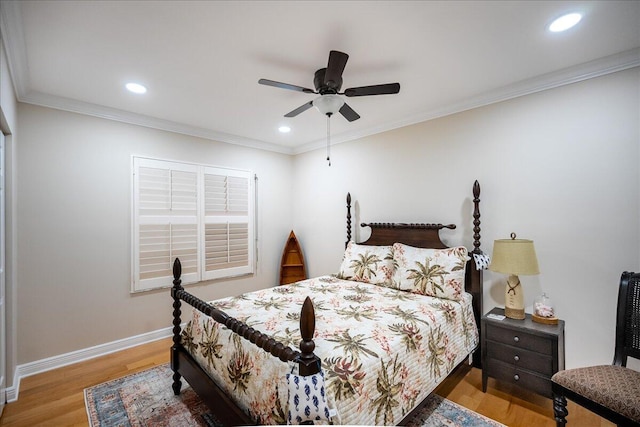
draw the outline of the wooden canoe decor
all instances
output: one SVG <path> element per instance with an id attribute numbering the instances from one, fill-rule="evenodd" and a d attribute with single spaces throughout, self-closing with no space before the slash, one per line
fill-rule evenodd
<path id="1" fill-rule="evenodd" d="M 283 285 L 296 282 L 307 278 L 303 254 L 298 241 L 293 231 L 291 231 L 284 248 L 282 256 L 280 272 L 280 285 Z"/>

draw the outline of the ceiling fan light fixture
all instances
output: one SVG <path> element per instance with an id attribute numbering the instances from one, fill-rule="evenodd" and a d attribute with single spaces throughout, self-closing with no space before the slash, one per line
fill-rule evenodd
<path id="1" fill-rule="evenodd" d="M 327 115 L 332 115 L 339 111 L 342 106 L 343 106 L 344 102 L 338 95 L 332 94 L 326 94 L 328 95 L 323 95 L 313 100 L 313 106 L 317 108 L 322 114 Z"/>

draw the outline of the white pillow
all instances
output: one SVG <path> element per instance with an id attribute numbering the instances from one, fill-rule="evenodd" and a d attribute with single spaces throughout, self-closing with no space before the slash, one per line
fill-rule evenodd
<path id="1" fill-rule="evenodd" d="M 378 246 L 360 245 L 353 242 L 349 242 L 344 254 L 338 275 L 340 279 L 350 280 L 386 286 L 390 286 L 393 273 L 393 259 L 392 246 Z"/>
<path id="2" fill-rule="evenodd" d="M 453 300 L 460 300 L 464 292 L 466 261 L 469 260 L 467 249 L 463 246 L 444 249 L 432 249 L 418 248 L 398 243 L 394 243 L 393 248 L 393 257 L 396 268 L 392 278 L 393 287 L 415 293 Z"/>

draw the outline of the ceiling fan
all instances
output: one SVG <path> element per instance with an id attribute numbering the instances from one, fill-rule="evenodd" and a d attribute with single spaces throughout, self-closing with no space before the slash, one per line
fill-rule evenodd
<path id="1" fill-rule="evenodd" d="M 393 83 L 347 88 L 344 92 L 340 92 L 342 84 L 342 75 L 349 56 L 345 53 L 331 50 L 327 66 L 316 71 L 314 77 L 315 90 L 299 86 L 266 79 L 259 79 L 259 84 L 312 94 L 319 94 L 320 96 L 310 102 L 306 103 L 286 114 L 285 117 L 294 117 L 314 106 L 321 112 L 329 117 L 336 112 L 340 113 L 350 122 L 357 120 L 361 117 L 337 95 L 344 95 L 348 97 L 394 94 L 398 93 L 400 89 L 400 83 Z"/>

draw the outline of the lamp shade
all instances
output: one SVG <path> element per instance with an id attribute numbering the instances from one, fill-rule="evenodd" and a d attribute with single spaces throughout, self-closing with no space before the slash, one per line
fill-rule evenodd
<path id="1" fill-rule="evenodd" d="M 491 263 L 489 269 L 496 272 L 512 275 L 530 275 L 539 274 L 539 269 L 533 241 L 524 239 L 515 239 L 515 234 L 512 234 L 512 239 L 499 239 L 494 241 L 493 253 Z"/>

